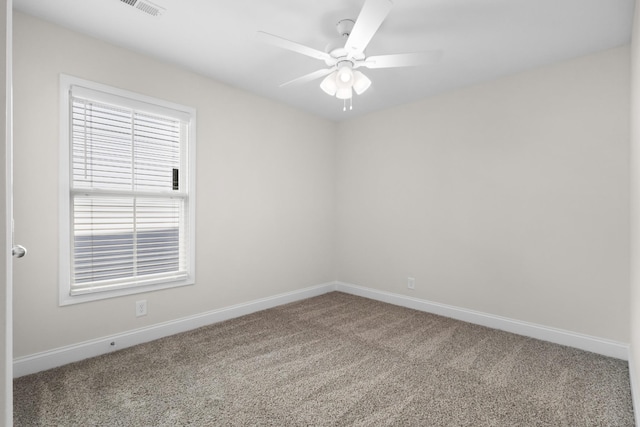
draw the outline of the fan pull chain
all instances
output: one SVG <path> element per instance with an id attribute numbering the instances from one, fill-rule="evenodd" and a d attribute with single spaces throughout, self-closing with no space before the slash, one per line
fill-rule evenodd
<path id="1" fill-rule="evenodd" d="M 350 103 L 349 110 L 353 110 L 353 97 L 349 98 Z M 345 111 L 347 110 L 346 105 L 346 99 L 343 99 L 343 111 Z"/>

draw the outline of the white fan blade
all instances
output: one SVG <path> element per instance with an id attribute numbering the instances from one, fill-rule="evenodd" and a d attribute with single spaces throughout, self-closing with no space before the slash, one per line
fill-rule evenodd
<path id="1" fill-rule="evenodd" d="M 428 64 L 436 62 L 441 58 L 443 54 L 441 50 L 435 50 L 431 51 L 414 53 L 395 54 L 367 57 L 362 64 L 363 66 L 371 69 L 380 68 L 388 68 L 399 67 L 416 66 Z"/>
<path id="2" fill-rule="evenodd" d="M 289 50 L 314 58 L 322 60 L 328 60 L 332 58 L 328 53 L 320 51 L 310 47 L 264 32 L 260 31 L 256 33 L 258 40 Z"/>
<path id="3" fill-rule="evenodd" d="M 335 67 L 328 69 L 321 69 L 290 81 L 282 84 L 279 86 L 281 87 L 289 85 L 294 85 L 306 83 L 320 78 L 325 76 L 329 74 L 335 70 Z"/>
<path id="4" fill-rule="evenodd" d="M 391 9 L 393 4 L 391 0 L 366 0 L 346 43 L 345 49 L 350 52 L 363 53 L 372 38 L 380 26 L 387 16 Z"/>

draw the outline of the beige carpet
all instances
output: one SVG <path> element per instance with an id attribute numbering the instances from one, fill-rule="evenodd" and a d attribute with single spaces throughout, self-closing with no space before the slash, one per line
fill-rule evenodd
<path id="1" fill-rule="evenodd" d="M 257 425 L 280 426 L 385 426 L 634 426 L 627 362 L 349 295 L 335 292 L 239 318 L 92 359 L 15 380 L 15 426 L 236 426 Z"/>

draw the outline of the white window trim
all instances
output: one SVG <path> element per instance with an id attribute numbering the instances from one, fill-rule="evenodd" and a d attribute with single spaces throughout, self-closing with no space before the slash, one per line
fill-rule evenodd
<path id="1" fill-rule="evenodd" d="M 101 84 L 68 75 L 60 74 L 60 113 L 59 206 L 59 305 L 62 306 L 177 287 L 195 284 L 195 262 L 196 236 L 195 229 L 196 221 L 195 212 L 196 202 L 195 198 L 196 134 L 196 110 L 193 108 Z M 145 104 L 148 111 L 152 112 L 159 108 L 166 108 L 184 113 L 188 120 L 188 161 L 187 182 L 188 194 L 187 213 L 189 224 L 189 244 L 188 275 L 186 279 L 178 282 L 164 283 L 85 294 L 71 295 L 71 258 L 70 191 L 70 90 L 72 86 L 79 86 L 104 93 L 105 101 L 114 96 L 123 97 L 138 105 Z"/>

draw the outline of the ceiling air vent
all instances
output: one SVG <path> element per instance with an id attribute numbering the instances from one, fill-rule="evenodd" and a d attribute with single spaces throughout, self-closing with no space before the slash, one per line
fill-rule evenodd
<path id="1" fill-rule="evenodd" d="M 162 15 L 165 10 L 158 6 L 147 0 L 119 0 L 128 5 L 132 6 L 141 11 L 149 15 L 156 17 Z"/>

